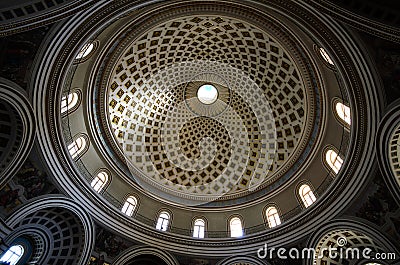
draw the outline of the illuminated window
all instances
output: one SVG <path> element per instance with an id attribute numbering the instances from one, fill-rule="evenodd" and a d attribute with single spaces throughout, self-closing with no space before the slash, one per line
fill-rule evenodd
<path id="1" fill-rule="evenodd" d="M 230 229 L 231 237 L 242 237 L 243 235 L 243 231 L 241 219 L 237 217 L 233 217 L 230 221 Z"/>
<path id="2" fill-rule="evenodd" d="M 24 248 L 20 245 L 15 245 L 13 246 L 12 246 L 1 256 L 0 261 L 1 262 L 11 265 L 13 265 L 17 264 L 19 260 L 20 260 L 24 253 Z"/>
<path id="3" fill-rule="evenodd" d="M 96 177 L 92 180 L 91 185 L 95 191 L 100 192 L 104 187 L 107 184 L 108 180 L 108 174 L 105 172 L 99 172 Z"/>
<path id="4" fill-rule="evenodd" d="M 275 227 L 281 224 L 281 222 L 277 209 L 274 207 L 270 207 L 266 210 L 266 214 L 269 226 L 271 228 Z"/>
<path id="5" fill-rule="evenodd" d="M 338 173 L 343 163 L 343 159 L 334 151 L 330 149 L 326 153 L 326 161 L 328 164 L 332 169 L 335 173 Z"/>
<path id="6" fill-rule="evenodd" d="M 349 107 L 340 102 L 337 102 L 335 107 L 337 115 L 339 116 L 339 118 L 349 125 L 351 125 L 351 112 Z"/>
<path id="7" fill-rule="evenodd" d="M 128 216 L 132 216 L 137 205 L 137 199 L 135 197 L 131 196 L 129 197 L 128 197 L 121 210 L 122 212 Z"/>
<path id="8" fill-rule="evenodd" d="M 321 55 L 325 61 L 329 63 L 330 65 L 334 65 L 334 63 L 328 54 L 325 50 L 324 48 L 320 48 L 319 50 Z"/>
<path id="9" fill-rule="evenodd" d="M 202 219 L 196 219 L 194 223 L 193 232 L 193 237 L 196 238 L 204 238 L 205 234 L 205 221 Z"/>
<path id="10" fill-rule="evenodd" d="M 166 211 L 160 213 L 156 226 L 156 229 L 162 231 L 167 231 L 170 218 L 170 217 L 169 213 L 165 212 Z"/>
<path id="11" fill-rule="evenodd" d="M 302 185 L 299 190 L 299 194 L 306 208 L 313 204 L 316 200 L 316 198 L 310 187 L 311 186 L 306 185 Z"/>
<path id="12" fill-rule="evenodd" d="M 85 148 L 87 143 L 86 142 L 85 138 L 81 136 L 82 137 L 78 137 L 73 143 L 71 143 L 68 147 L 69 152 L 72 157 L 72 158 L 76 158 Z"/>
<path id="13" fill-rule="evenodd" d="M 93 50 L 94 48 L 94 44 L 92 43 L 89 43 L 85 44 L 77 55 L 75 59 L 77 60 L 82 59 L 83 59 L 89 55 Z"/>
<path id="14" fill-rule="evenodd" d="M 76 105 L 78 103 L 79 97 L 78 93 L 74 92 L 62 97 L 61 104 L 61 113 L 65 113 L 68 110 L 72 110 Z"/>

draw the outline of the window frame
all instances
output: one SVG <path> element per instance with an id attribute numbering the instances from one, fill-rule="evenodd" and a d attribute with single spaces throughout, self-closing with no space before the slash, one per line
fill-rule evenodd
<path id="1" fill-rule="evenodd" d="M 338 175 L 343 166 L 344 162 L 344 158 L 343 158 L 338 150 L 334 146 L 330 145 L 326 147 L 323 152 L 323 158 L 324 164 L 326 167 L 329 173 L 333 175 L 334 176 Z M 328 163 L 328 154 L 329 152 L 333 152 L 336 153 L 336 158 L 334 162 L 333 164 L 331 160 Z M 340 167 L 337 169 L 337 165 L 335 165 L 338 160 L 340 164 Z M 330 160 L 331 159 L 331 155 L 329 155 Z M 336 172 L 335 168 L 336 169 L 338 170 Z M 339 157 L 339 161 L 338 159 Z"/>
<path id="2" fill-rule="evenodd" d="M 344 100 L 338 97 L 334 97 L 332 101 L 332 111 L 334 115 L 334 116 L 340 125 L 341 124 L 349 133 L 352 123 L 352 112 L 351 108 L 348 103 L 345 103 Z M 350 123 L 346 123 L 348 122 L 339 114 L 337 110 L 337 106 L 339 104 L 341 104 L 345 107 L 349 109 L 349 117 Z"/>
<path id="3" fill-rule="evenodd" d="M 319 57 L 323 62 L 326 65 L 331 69 L 335 69 L 336 67 L 334 59 L 332 57 L 330 52 L 325 48 L 321 46 L 315 45 L 314 48 Z"/>
<path id="4" fill-rule="evenodd" d="M 280 211 L 279 206 L 278 208 L 276 204 L 269 204 L 265 207 L 264 208 L 264 215 L 266 220 L 266 224 L 268 224 L 268 228 L 272 229 L 282 224 L 282 220 Z M 275 224 L 276 225 L 272 225 L 269 213 L 273 208 L 274 210 L 275 208 L 276 212 L 273 216 L 273 220 Z M 277 217 L 276 219 L 275 215 L 276 213 Z"/>
<path id="5" fill-rule="evenodd" d="M 93 189 L 96 192 L 100 194 L 104 192 L 110 184 L 111 182 L 112 177 L 110 171 L 106 169 L 102 168 L 101 168 L 94 173 L 94 177 L 90 183 L 90 185 Z M 99 174 L 106 174 L 106 178 L 105 182 L 103 182 L 102 186 L 101 184 L 99 190 L 96 190 L 96 185 L 100 182 L 102 182 L 102 180 L 94 181 L 98 178 Z"/>
<path id="6" fill-rule="evenodd" d="M 168 210 L 163 209 L 159 211 L 157 216 L 155 225 L 155 229 L 162 232 L 165 232 L 169 230 L 171 226 L 172 220 L 172 213 Z M 168 218 L 163 218 L 160 216 L 164 214 L 167 215 Z M 160 224 L 160 219 L 162 220 Z M 167 225 L 165 227 L 164 229 L 164 225 Z M 166 220 L 166 224 L 165 223 Z"/>
<path id="7" fill-rule="evenodd" d="M 244 236 L 245 235 L 244 222 L 242 217 L 238 215 L 232 215 L 228 220 L 228 225 L 229 237 L 232 238 L 240 238 Z M 232 223 L 234 220 L 238 220 L 240 225 L 240 232 L 242 233 L 235 235 L 237 234 L 233 234 L 236 233 L 235 230 L 232 229 Z"/>
<path id="8" fill-rule="evenodd" d="M 307 208 L 311 206 L 316 202 L 317 198 L 316 194 L 312 185 L 311 185 L 307 182 L 302 182 L 298 184 L 296 188 L 296 193 L 299 198 L 299 201 L 303 207 L 303 208 Z M 312 202 L 309 204 L 302 191 L 302 187 L 304 189 L 303 187 L 308 187 L 309 189 L 309 193 L 308 191 L 306 195 L 308 195 L 311 193 L 312 197 L 311 195 L 310 198 Z"/>
<path id="9" fill-rule="evenodd" d="M 138 197 L 130 194 L 131 195 L 126 196 L 123 204 L 120 210 L 122 213 L 123 214 L 128 217 L 131 217 L 135 215 L 138 208 L 139 202 Z M 127 214 L 128 210 L 131 205 L 134 205 L 132 210 L 131 210 L 129 214 Z M 133 198 L 136 204 L 133 204 L 128 201 L 131 198 Z M 126 208 L 125 210 L 123 209 Z"/>
<path id="10" fill-rule="evenodd" d="M 73 89 L 72 89 L 66 94 L 62 95 L 60 102 L 60 111 L 61 115 L 63 118 L 71 114 L 77 110 L 80 107 L 82 99 L 82 92 L 77 88 Z M 69 104 L 72 104 L 70 103 L 68 103 L 68 97 L 74 94 L 76 94 L 76 100 L 75 104 L 69 107 Z M 63 102 L 67 102 L 66 104 L 67 105 L 63 107 Z M 63 108 L 65 108 L 64 112 L 63 109 Z"/>
<path id="11" fill-rule="evenodd" d="M 192 226 L 192 238 L 201 239 L 207 238 L 206 237 L 207 228 L 206 230 L 207 225 L 207 222 L 205 218 L 203 217 L 197 217 L 193 219 Z M 195 230 L 197 225 L 195 224 L 199 221 L 203 222 L 203 231 L 202 233 L 203 237 L 198 236 L 201 234 L 201 229 L 197 232 L 197 236 L 195 236 Z"/>
<path id="12" fill-rule="evenodd" d="M 76 161 L 80 159 L 87 151 L 88 150 L 90 145 L 89 139 L 86 134 L 81 133 L 76 135 L 72 138 L 72 142 L 67 145 L 67 149 L 69 154 L 74 161 Z M 84 145 L 77 149 L 75 153 L 72 154 L 71 151 L 74 147 L 75 148 L 77 147 L 72 145 L 76 145 L 76 141 L 79 139 L 83 139 L 84 141 Z"/>
<path id="13" fill-rule="evenodd" d="M 92 56 L 97 50 L 100 44 L 99 40 L 88 40 L 86 43 L 81 46 L 78 52 L 75 56 L 73 64 L 80 64 L 85 62 L 91 58 Z M 88 54 L 79 58 L 77 58 L 82 51 L 85 47 L 86 45 L 91 46 L 89 45 L 93 45 L 93 47 Z"/>
<path id="14" fill-rule="evenodd" d="M 26 251 L 23 245 L 19 244 L 15 244 L 8 248 L 5 252 L 1 254 L 0 259 L 1 262 L 9 262 L 11 261 L 13 262 L 9 264 L 12 265 L 17 265 L 22 259 Z M 21 253 L 20 254 L 16 254 L 16 252 L 11 249 L 15 247 L 19 247 L 21 249 Z M 6 254 L 9 253 L 10 251 L 11 253 L 7 259 L 8 260 L 3 259 Z M 13 261 L 12 258 L 15 256 L 17 256 L 17 260 L 16 261 L 14 257 Z"/>

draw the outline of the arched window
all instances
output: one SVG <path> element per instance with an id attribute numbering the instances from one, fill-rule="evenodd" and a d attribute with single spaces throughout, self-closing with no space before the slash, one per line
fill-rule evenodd
<path id="1" fill-rule="evenodd" d="M 281 222 L 277 209 L 274 207 L 270 207 L 266 210 L 266 214 L 269 226 L 271 228 L 275 227 L 281 224 Z"/>
<path id="2" fill-rule="evenodd" d="M 238 217 L 233 217 L 230 221 L 230 231 L 231 237 L 242 237 L 243 235 L 243 231 L 242 222 L 240 218 Z"/>
<path id="3" fill-rule="evenodd" d="M 326 153 L 326 161 L 328 164 L 332 169 L 335 173 L 338 173 L 343 163 L 343 159 L 333 150 L 329 149 Z"/>
<path id="4" fill-rule="evenodd" d="M 202 219 L 196 219 L 194 223 L 193 232 L 193 237 L 196 238 L 204 238 L 205 234 L 205 221 Z"/>
<path id="5" fill-rule="evenodd" d="M 68 147 L 69 152 L 72 158 L 76 158 L 85 148 L 87 143 L 85 138 L 82 136 L 80 136 L 71 143 Z"/>
<path id="6" fill-rule="evenodd" d="M 89 55 L 93 50 L 95 46 L 94 47 L 94 43 L 88 43 L 86 44 L 85 44 L 77 55 L 75 59 L 78 60 L 83 59 Z"/>
<path id="7" fill-rule="evenodd" d="M 128 197 L 121 210 L 122 212 L 128 216 L 132 216 L 137 205 L 137 199 L 133 196 L 129 196 L 131 197 Z"/>
<path id="8" fill-rule="evenodd" d="M 320 47 L 322 48 L 319 48 L 319 51 L 324 60 L 331 65 L 334 65 L 334 63 L 330 57 L 329 55 L 324 48 Z"/>
<path id="9" fill-rule="evenodd" d="M 351 111 L 349 107 L 340 102 L 337 102 L 335 106 L 335 109 L 337 114 L 340 119 L 349 125 L 351 125 Z"/>
<path id="10" fill-rule="evenodd" d="M 19 259 L 20 260 L 24 253 L 24 249 L 23 246 L 19 245 L 15 245 L 13 246 L 12 246 L 1 256 L 0 261 L 10 265 L 14 265 L 18 263 Z"/>
<path id="11" fill-rule="evenodd" d="M 310 187 L 310 186 L 309 186 L 305 184 L 301 186 L 299 190 L 299 194 L 306 208 L 313 204 L 316 200 L 316 198 Z"/>
<path id="12" fill-rule="evenodd" d="M 62 114 L 69 110 L 71 111 L 77 104 L 79 100 L 79 96 L 77 92 L 72 92 L 67 95 L 63 96 L 61 100 L 61 112 Z"/>
<path id="13" fill-rule="evenodd" d="M 99 172 L 96 177 L 92 180 L 91 185 L 95 191 L 100 192 L 104 187 L 107 183 L 109 178 L 107 173 L 103 171 L 101 172 Z"/>
<path id="14" fill-rule="evenodd" d="M 167 231 L 170 218 L 170 214 L 168 212 L 162 211 L 164 212 L 161 212 L 158 218 L 156 226 L 156 229 L 162 231 Z"/>

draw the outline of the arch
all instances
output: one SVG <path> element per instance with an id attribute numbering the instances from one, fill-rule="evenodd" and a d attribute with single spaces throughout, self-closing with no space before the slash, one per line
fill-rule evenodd
<path id="1" fill-rule="evenodd" d="M 308 184 L 302 184 L 298 190 L 298 193 L 302 201 L 305 208 L 307 208 L 313 204 L 316 200 L 315 194 L 314 193 L 311 188 Z"/>
<path id="2" fill-rule="evenodd" d="M 152 255 L 157 257 L 161 259 L 168 265 L 179 265 L 179 263 L 175 257 L 169 253 L 160 249 L 154 247 L 146 246 L 134 246 L 136 247 L 129 248 L 119 254 L 115 259 L 113 263 L 113 265 L 126 265 L 130 262 L 136 257 L 143 255 Z"/>
<path id="3" fill-rule="evenodd" d="M 156 225 L 156 229 L 162 231 L 166 231 L 168 230 L 171 217 L 171 214 L 169 212 L 165 211 L 161 211 L 158 217 Z"/>
<path id="4" fill-rule="evenodd" d="M 277 226 L 281 224 L 281 220 L 279 215 L 278 210 L 275 206 L 270 206 L 265 210 L 265 214 L 268 222 L 269 227 L 272 228 Z"/>
<path id="5" fill-rule="evenodd" d="M 110 183 L 110 175 L 108 171 L 104 170 L 100 170 L 96 175 L 91 182 L 91 186 L 96 192 L 100 193 L 106 186 L 106 185 Z"/>
<path id="6" fill-rule="evenodd" d="M 23 246 L 21 245 L 12 245 L 0 258 L 0 262 L 4 262 L 10 265 L 16 265 L 21 259 L 24 254 L 25 250 Z"/>
<path id="7" fill-rule="evenodd" d="M 22 233 L 18 231 L 19 227 L 13 231 L 12 236 L 7 235 L 4 239 L 4 246 L 10 246 L 7 251 L 3 253 L 3 255 L 0 254 L 0 264 L 3 264 L 2 262 L 6 262 L 4 264 L 37 264 L 38 259 L 43 255 L 43 249 L 40 248 L 41 244 L 41 240 L 39 238 L 39 242 L 35 242 L 36 238 L 32 234 L 26 233 Z M 34 230 L 35 228 L 30 229 Z"/>
<path id="8" fill-rule="evenodd" d="M 30 102 L 24 90 L 20 86 L 13 82 L 0 77 L 0 98 L 11 106 L 18 113 L 22 127 L 22 131 L 18 146 L 14 145 L 17 149 L 13 151 L 11 146 L 11 150 L 7 155 L 10 160 L 6 164 L 2 164 L 1 162 L 8 160 L 6 159 L 0 161 L 0 187 L 18 172 L 20 168 L 25 162 L 33 146 L 35 138 L 36 128 L 35 116 Z"/>
<path id="9" fill-rule="evenodd" d="M 330 147 L 328 148 L 327 148 L 325 152 L 324 159 L 325 163 L 328 165 L 329 169 L 333 170 L 333 171 L 336 175 L 340 170 L 343 164 L 343 158 L 339 155 L 337 151 Z"/>
<path id="10" fill-rule="evenodd" d="M 229 222 L 230 236 L 231 237 L 242 237 L 244 234 L 242 219 L 238 216 L 233 216 L 235 217 L 230 218 Z"/>
<path id="11" fill-rule="evenodd" d="M 344 229 L 340 229 L 331 231 L 324 236 L 318 243 L 314 257 L 314 261 L 317 265 L 322 264 L 330 265 L 343 264 L 348 260 L 352 260 L 356 257 L 345 257 L 344 255 L 339 257 L 338 256 L 339 260 L 333 258 L 329 256 L 324 256 L 322 252 L 323 252 L 330 247 L 333 248 L 338 248 L 342 247 L 358 249 L 368 248 L 372 250 L 372 254 L 373 253 L 383 252 L 384 250 L 380 248 L 372 238 L 367 235 L 356 230 Z M 363 258 L 360 254 L 355 253 L 357 259 Z"/>
<path id="12" fill-rule="evenodd" d="M 71 156 L 74 160 L 77 160 L 88 150 L 89 146 L 89 140 L 87 136 L 83 134 L 78 134 L 80 135 L 75 136 L 73 142 L 68 145 L 68 150 Z"/>
<path id="13" fill-rule="evenodd" d="M 40 230 L 35 227 L 28 227 L 22 226 L 14 230 L 12 234 L 12 238 L 13 238 L 11 242 L 21 244 L 23 245 L 27 253 L 23 258 L 23 260 L 28 261 L 32 264 L 43 264 L 45 258 L 46 258 L 50 251 L 49 249 L 51 244 L 48 239 L 48 235 L 44 230 Z"/>
<path id="14" fill-rule="evenodd" d="M 398 99 L 389 106 L 388 111 L 382 119 L 376 136 L 376 146 L 378 163 L 386 184 L 392 193 L 398 203 L 400 203 L 400 163 L 399 156 L 400 156 L 398 147 L 400 143 L 400 99 Z"/>
<path id="15" fill-rule="evenodd" d="M 65 95 L 61 98 L 60 111 L 63 117 L 64 116 L 69 115 L 77 109 L 78 109 L 81 102 L 81 98 L 82 96 L 80 90 L 76 89 L 74 89 L 69 93 Z"/>
<path id="16" fill-rule="evenodd" d="M 206 225 L 206 221 L 202 218 L 198 218 L 194 220 L 193 227 L 193 237 L 196 238 L 204 238 L 205 236 Z"/>
<path id="17" fill-rule="evenodd" d="M 137 207 L 138 202 L 135 196 L 129 196 L 126 200 L 121 210 L 121 212 L 128 216 L 133 216 L 134 212 Z"/>
<path id="18" fill-rule="evenodd" d="M 312 265 L 317 265 L 322 264 L 320 260 L 314 260 L 320 250 L 327 244 L 334 248 L 344 244 L 349 247 L 363 249 L 367 247 L 372 249 L 372 254 L 374 250 L 386 253 L 394 253 L 398 256 L 399 252 L 393 243 L 383 234 L 379 231 L 379 227 L 374 225 L 359 218 L 352 217 L 352 219 L 338 219 L 318 227 L 307 243 L 307 248 L 311 248 L 315 249 L 315 256 L 306 260 L 304 264 Z M 331 265 L 334 264 L 344 264 L 337 261 L 334 263 L 330 263 L 330 260 L 326 259 L 323 264 Z M 361 264 L 368 263 L 368 260 L 364 260 Z"/>
<path id="19" fill-rule="evenodd" d="M 5 222 L 6 226 L 10 228 L 10 233 L 4 238 L 4 242 L 12 242 L 16 237 L 20 237 L 26 234 L 30 235 L 35 234 L 39 237 L 47 238 L 46 232 L 43 231 L 34 227 L 29 227 L 21 226 L 20 223 L 28 216 L 44 209 L 53 208 L 61 208 L 70 211 L 80 222 L 83 228 L 83 243 L 81 248 L 79 262 L 76 264 L 86 264 L 89 260 L 92 249 L 94 245 L 94 224 L 91 218 L 84 209 L 73 200 L 60 195 L 48 195 L 48 196 L 39 198 L 24 205 L 7 218 Z M 41 256 L 39 262 L 41 264 L 48 264 L 49 255 L 46 256 Z M 47 244 L 50 248 L 52 244 Z M 44 246 L 46 250 L 46 241 Z M 11 230 L 15 227 L 14 231 Z"/>

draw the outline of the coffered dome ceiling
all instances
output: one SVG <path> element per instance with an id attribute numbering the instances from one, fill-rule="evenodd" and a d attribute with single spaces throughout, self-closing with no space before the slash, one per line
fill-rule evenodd
<path id="1" fill-rule="evenodd" d="M 361 161 L 367 161 L 372 154 L 370 140 L 375 134 L 368 121 L 378 115 L 376 98 L 373 94 L 370 71 L 351 39 L 340 26 L 320 17 L 307 7 L 291 1 L 272 0 L 267 3 L 251 1 L 165 1 L 140 5 L 135 2 L 112 1 L 95 6 L 57 28 L 47 51 L 39 61 L 33 87 L 35 104 L 38 108 L 38 141 L 60 186 L 78 200 L 84 202 L 95 219 L 132 239 L 166 248 L 178 253 L 184 249 L 195 255 L 225 255 L 253 251 L 254 244 L 273 238 L 274 242 L 293 242 L 298 235 L 287 231 L 311 232 L 322 214 L 328 219 L 348 202 L 362 185 L 366 169 L 359 166 Z M 231 217 L 242 218 L 244 234 L 240 241 L 229 238 L 228 223 Z M 193 238 L 193 221 L 197 218 L 204 220 L 206 235 L 204 239 Z M 161 213 L 171 218 L 166 232 L 157 230 L 154 222 Z M 299 194 L 299 188 L 304 186 L 313 194 L 312 203 L 304 206 Z M 279 219 L 278 227 L 270 226 L 265 215 L 271 205 Z M 76 106 L 61 114 L 61 98 L 75 98 Z M 346 120 L 336 113 L 337 105 L 343 108 Z M 54 60 L 46 60 L 51 51 L 56 55 Z M 91 47 L 85 58 L 82 47 Z M 47 103 L 46 98 L 58 99 Z M 220 241 L 228 243 L 222 247 Z"/>
<path id="2" fill-rule="evenodd" d="M 104 77 L 106 104 L 105 112 L 121 158 L 126 159 L 135 180 L 156 194 L 161 190 L 182 203 L 182 196 L 190 204 L 199 204 L 215 200 L 235 198 L 264 188 L 280 179 L 282 183 L 290 177 L 285 174 L 298 160 L 307 145 L 316 122 L 316 98 L 318 90 L 305 81 L 312 75 L 301 61 L 295 62 L 292 56 L 300 54 L 299 48 L 294 46 L 284 31 L 276 27 L 260 27 L 234 17 L 211 15 L 195 16 L 191 15 L 164 21 L 153 27 L 144 29 L 141 34 L 132 34 L 133 41 L 122 43 L 108 64 L 110 75 Z M 209 103 L 204 103 L 198 94 L 200 88 L 208 84 L 210 89 L 215 89 L 217 98 Z"/>

